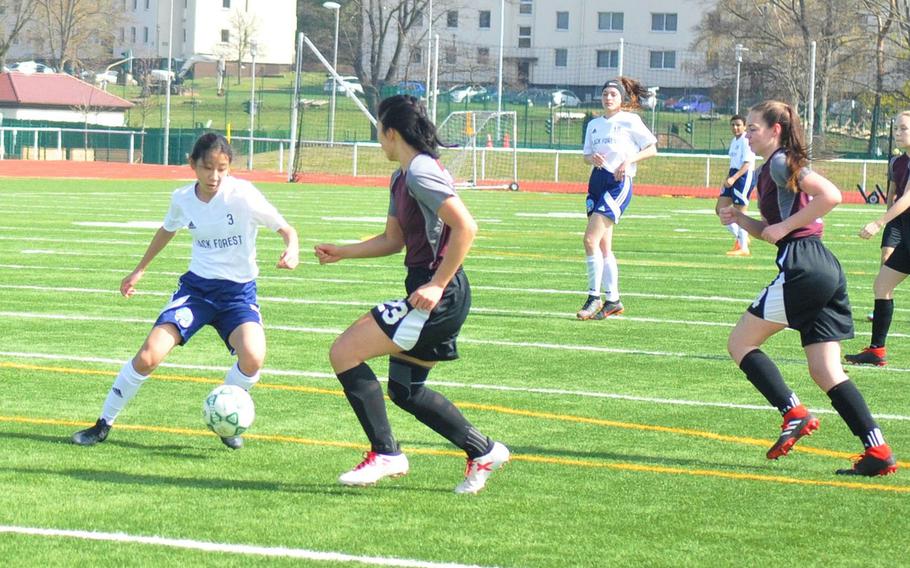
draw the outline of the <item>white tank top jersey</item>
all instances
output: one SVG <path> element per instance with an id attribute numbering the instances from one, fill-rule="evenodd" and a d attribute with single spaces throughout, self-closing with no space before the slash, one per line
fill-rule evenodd
<path id="1" fill-rule="evenodd" d="M 583 153 L 587 155 L 600 154 L 606 158 L 605 168 L 612 173 L 627 159 L 633 156 L 643 149 L 657 142 L 656 138 L 645 125 L 638 114 L 626 111 L 621 111 L 609 118 L 602 116 L 593 119 L 587 124 Z M 624 174 L 628 177 L 634 177 L 637 170 L 637 164 L 631 164 Z"/>
<path id="2" fill-rule="evenodd" d="M 756 157 L 749 144 L 745 134 L 737 138 L 735 136 L 731 141 L 728 154 L 730 158 L 730 168 L 738 170 L 747 162 L 751 162 L 752 166 L 750 169 L 754 170 L 754 166 Z"/>
<path id="3" fill-rule="evenodd" d="M 202 278 L 229 280 L 242 283 L 255 279 L 259 271 L 256 261 L 256 237 L 260 224 L 274 231 L 289 225 L 273 205 L 269 203 L 259 190 L 247 181 L 229 176 L 223 179 L 215 196 L 207 204 L 197 198 L 195 191 L 196 181 L 173 192 L 170 206 L 163 224 L 165 230 L 173 232 L 185 227 L 189 229 L 193 242 L 189 270 Z"/>

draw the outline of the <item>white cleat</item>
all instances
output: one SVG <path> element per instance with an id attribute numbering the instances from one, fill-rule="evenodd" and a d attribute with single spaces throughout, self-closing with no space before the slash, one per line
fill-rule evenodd
<path id="1" fill-rule="evenodd" d="M 507 447 L 498 442 L 494 442 L 493 448 L 486 454 L 475 459 L 468 459 L 466 468 L 464 481 L 460 484 L 454 490 L 456 494 L 475 494 L 485 487 L 487 480 L 494 471 L 500 469 L 510 458 L 510 453 Z"/>
<path id="2" fill-rule="evenodd" d="M 392 455 L 379 454 L 371 451 L 364 454 L 364 460 L 353 469 L 339 476 L 339 483 L 348 486 L 372 486 L 385 477 L 399 477 L 407 474 L 409 470 L 408 460 L 404 454 Z"/>

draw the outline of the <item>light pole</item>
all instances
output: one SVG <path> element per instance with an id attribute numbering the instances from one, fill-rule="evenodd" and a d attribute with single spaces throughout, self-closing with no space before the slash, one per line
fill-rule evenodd
<path id="1" fill-rule="evenodd" d="M 338 85 L 334 75 L 337 74 L 337 60 L 340 10 L 341 6 L 338 2 L 328 1 L 323 3 L 323 7 L 335 11 L 335 17 L 334 49 L 333 56 L 333 70 L 332 87 L 330 109 L 329 138 L 330 145 L 334 145 L 334 130 L 336 107 L 336 93 Z"/>
<path id="2" fill-rule="evenodd" d="M 174 0 L 170 1 L 168 28 L 168 58 L 166 84 L 165 124 L 164 143 L 164 154 L 163 161 L 164 165 L 169 165 L 169 147 L 170 125 L 171 95 L 172 53 L 173 27 L 173 18 Z"/>
<path id="3" fill-rule="evenodd" d="M 255 92 L 255 64 L 257 52 L 257 42 L 251 39 L 249 48 L 251 57 L 251 84 L 250 107 L 249 147 L 248 158 L 248 170 L 253 170 L 254 135 L 254 124 L 256 111 Z"/>
<path id="4" fill-rule="evenodd" d="M 750 51 L 741 44 L 735 44 L 736 73 L 735 100 L 735 110 L 734 114 L 739 114 L 740 86 L 740 70 L 743 57 L 743 52 Z"/>
<path id="5" fill-rule="evenodd" d="M 502 113 L 502 100 L 503 78 L 503 60 L 504 38 L 505 4 L 505 0 L 500 0 L 500 26 L 499 49 L 498 74 L 497 95 L 497 109 L 498 113 Z M 501 115 L 497 115 L 497 137 L 499 137 L 499 122 Z"/>

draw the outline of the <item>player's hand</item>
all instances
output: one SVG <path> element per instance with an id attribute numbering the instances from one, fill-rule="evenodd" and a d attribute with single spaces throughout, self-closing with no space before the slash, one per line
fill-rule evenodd
<path id="1" fill-rule="evenodd" d="M 617 167 L 614 173 L 615 180 L 620 181 L 624 178 L 626 172 L 630 165 L 631 165 L 629 161 L 625 161 Z"/>
<path id="2" fill-rule="evenodd" d="M 415 290 L 408 298 L 409 303 L 416 309 L 427 311 L 432 311 L 440 301 L 444 291 L 444 287 L 434 284 L 430 282 Z"/>
<path id="3" fill-rule="evenodd" d="M 723 225 L 729 225 L 736 222 L 737 216 L 740 211 L 733 206 L 729 205 L 720 209 L 718 212 L 719 219 Z"/>
<path id="4" fill-rule="evenodd" d="M 292 270 L 298 266 L 299 262 L 299 251 L 297 247 L 293 247 L 293 251 L 290 247 L 284 251 L 280 257 L 276 265 L 277 268 L 282 269 Z"/>
<path id="5" fill-rule="evenodd" d="M 320 264 L 327 264 L 336 262 L 342 259 L 339 253 L 340 247 L 333 244 L 319 244 L 314 246 L 314 252 Z"/>
<path id="6" fill-rule="evenodd" d="M 144 274 L 144 270 L 140 270 L 136 269 L 121 281 L 120 288 L 120 292 L 124 297 L 129 298 L 136 292 L 135 285 L 137 284 Z"/>
<path id="7" fill-rule="evenodd" d="M 769 225 L 764 228 L 761 234 L 762 239 L 772 244 L 775 244 L 791 232 L 788 228 L 781 223 L 776 223 L 778 224 Z"/>
<path id="8" fill-rule="evenodd" d="M 882 226 L 878 220 L 869 223 L 864 226 L 859 232 L 859 236 L 864 239 L 869 239 L 881 230 Z"/>
<path id="9" fill-rule="evenodd" d="M 724 184 L 724 188 L 729 188 L 733 186 L 736 180 L 732 177 L 728 177 L 725 181 Z"/>

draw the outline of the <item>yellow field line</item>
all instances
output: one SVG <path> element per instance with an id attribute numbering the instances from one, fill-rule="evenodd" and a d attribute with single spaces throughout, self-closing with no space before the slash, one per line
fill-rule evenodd
<path id="1" fill-rule="evenodd" d="M 782 476 L 738 473 L 715 470 L 676 468 L 625 463 L 609 463 L 526 454 L 512 454 L 512 461 L 647 473 L 681 475 L 811 486 L 829 487 L 898 493 L 910 493 L 910 487 L 885 485 L 873 483 L 847 482 L 790 478 Z M 321 440 L 282 435 L 244 434 L 246 439 L 274 442 L 279 442 L 314 446 L 364 450 L 369 449 L 362 444 Z M 190 436 L 212 436 L 211 432 L 205 430 L 123 424 L 117 429 L 147 432 L 152 432 Z M 0 415 L 0 422 L 41 425 L 80 427 L 92 426 L 90 422 L 50 419 L 42 419 Z M 408 448 L 408 454 L 460 457 L 464 455 L 461 451 Z"/>
<path id="2" fill-rule="evenodd" d="M 767 440 L 727 435 L 693 429 L 624 422 L 597 418 L 535 411 L 467 402 L 457 402 L 456 405 L 465 409 L 472 409 L 524 417 L 637 431 L 650 431 L 745 445 L 761 447 L 768 447 L 772 442 Z M 0 368 L 9 368 L 44 371 L 68 374 L 116 376 L 117 372 L 100 370 L 80 369 L 35 365 L 0 361 Z M 304 386 L 267 384 L 259 383 L 256 389 L 282 390 L 343 397 L 344 393 L 339 389 L 329 389 Z M 790 451 L 841 459 L 854 457 L 854 453 L 830 450 L 808 446 L 804 443 Z M 156 373 L 153 377 L 158 380 L 215 384 L 220 384 L 223 380 L 181 375 L 160 374 Z M 899 467 L 910 467 L 910 463 L 898 462 Z"/>

